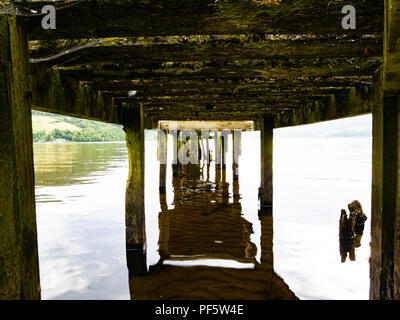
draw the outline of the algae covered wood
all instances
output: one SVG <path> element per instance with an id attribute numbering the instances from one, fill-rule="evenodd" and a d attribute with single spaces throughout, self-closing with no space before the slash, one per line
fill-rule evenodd
<path id="1" fill-rule="evenodd" d="M 146 244 L 145 225 L 144 189 L 144 171 L 145 167 L 144 158 L 144 129 L 143 106 L 137 103 L 128 103 L 123 105 L 123 120 L 129 159 L 129 172 L 126 190 L 126 244 L 127 250 L 143 250 Z"/>
<path id="2" fill-rule="evenodd" d="M 31 112 L 30 101 L 29 74 L 27 42 L 24 26 L 14 18 L 0 15 L 0 141 L 0 272 L 0 299 L 40 299 L 40 288 L 35 206 L 34 178 Z"/>
<path id="3" fill-rule="evenodd" d="M 341 0 L 330 1 L 310 0 L 276 1 L 246 0 L 216 1 L 212 0 L 126 1 L 78 1 L 74 0 L 68 4 L 55 2 L 57 13 L 57 30 L 42 30 L 41 25 L 42 15 L 30 18 L 30 39 L 70 39 L 127 36 L 195 35 L 208 34 L 350 34 L 378 34 L 382 31 L 383 13 L 383 2 L 378 0 L 353 0 L 351 4 L 357 8 L 357 30 L 343 30 L 340 20 L 345 16 L 341 13 L 342 7 L 350 3 Z M 29 8 L 39 11 L 46 2 L 38 2 L 29 3 Z"/>
<path id="4" fill-rule="evenodd" d="M 273 140 L 274 118 L 272 117 L 264 116 L 260 118 L 261 150 L 261 185 L 259 189 L 260 208 L 262 211 L 266 208 L 272 208 L 273 198 Z"/>

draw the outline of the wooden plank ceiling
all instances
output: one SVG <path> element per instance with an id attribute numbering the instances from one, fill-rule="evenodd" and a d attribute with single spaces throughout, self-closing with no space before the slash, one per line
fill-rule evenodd
<path id="1" fill-rule="evenodd" d="M 375 74 L 382 60 L 383 1 L 371 0 L 353 0 L 351 4 L 357 8 L 357 30 L 344 30 L 341 25 L 342 8 L 349 1 L 297 0 L 158 0 L 126 1 L 56 1 L 57 15 L 57 30 L 44 30 L 40 27 L 43 15 L 37 14 L 29 18 L 31 65 L 57 69 L 62 77 L 77 81 L 81 85 L 113 97 L 116 104 L 134 99 L 143 103 L 146 117 L 158 120 L 251 120 L 263 114 L 282 115 L 295 109 L 339 103 L 355 92 L 360 103 L 368 97 Z M 39 12 L 44 3 L 35 1 L 24 4 L 21 10 L 33 9 Z"/>

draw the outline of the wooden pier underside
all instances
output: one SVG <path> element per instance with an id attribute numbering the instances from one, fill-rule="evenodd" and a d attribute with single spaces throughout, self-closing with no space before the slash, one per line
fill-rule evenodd
<path id="1" fill-rule="evenodd" d="M 6 271 L 15 291 L 0 276 L 0 298 L 39 298 L 37 265 L 31 269 L 32 276 L 28 279 L 22 275 L 28 261 L 37 261 L 36 226 L 33 222 L 34 212 L 31 122 L 28 118 L 32 109 L 124 125 L 131 139 L 131 165 L 138 162 L 143 152 L 143 129 L 157 129 L 160 120 L 183 121 L 193 120 L 232 121 L 253 121 L 261 131 L 269 123 L 263 136 L 268 148 L 264 149 L 265 180 L 272 185 L 272 129 L 372 113 L 374 118 L 374 134 L 372 201 L 371 299 L 400 299 L 400 244 L 399 175 L 400 169 L 398 135 L 400 106 L 400 47 L 400 0 L 353 0 L 351 4 L 357 9 L 357 29 L 343 30 L 341 8 L 349 3 L 343 0 L 226 0 L 216 2 L 212 0 L 117 0 L 73 0 L 50 2 L 56 6 L 57 26 L 56 30 L 44 30 L 41 26 L 43 1 L 0 1 L 0 96 L 7 118 L 1 127 L 1 134 L 10 151 L 1 154 L 2 168 L 10 168 L 0 190 L 6 196 L 10 185 L 16 196 L 0 198 L 0 212 L 10 221 L 8 230 L 0 234 L 13 241 L 9 250 L 0 250 L 0 275 L 14 258 L 22 266 Z M 143 190 L 142 168 L 130 178 L 140 181 L 132 189 Z M 134 110 L 140 110 L 141 120 L 129 118 L 126 106 Z M 33 245 L 18 256 L 12 255 L 27 243 Z M 30 188 L 27 192 L 22 186 L 21 181 Z M 25 214 L 30 220 L 22 220 Z"/>
<path id="2" fill-rule="evenodd" d="M 108 122 L 121 123 L 120 114 L 121 103 L 132 99 L 144 104 L 145 128 L 157 128 L 157 120 L 252 120 L 264 115 L 275 115 L 275 127 L 280 127 L 310 123 L 371 112 L 372 81 L 383 57 L 383 1 L 352 1 L 357 10 L 357 30 L 344 30 L 341 26 L 343 1 L 280 1 L 258 0 L 223 1 L 174 0 L 165 1 L 73 1 L 66 4 L 62 1 L 55 2 L 57 13 L 57 30 L 43 30 L 40 23 L 43 15 L 29 17 L 30 51 L 34 91 L 33 105 L 35 109 L 83 117 Z M 39 10 L 44 3 L 33 2 L 23 6 Z M 129 97 L 127 93 L 134 91 L 136 95 Z"/>

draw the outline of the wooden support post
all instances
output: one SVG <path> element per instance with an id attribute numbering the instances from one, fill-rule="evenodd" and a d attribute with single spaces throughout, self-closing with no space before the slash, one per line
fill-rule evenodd
<path id="1" fill-rule="evenodd" d="M 232 165 L 233 177 L 233 181 L 238 181 L 239 173 L 239 157 L 241 153 L 241 131 L 239 130 L 234 130 L 233 134 L 232 145 Z"/>
<path id="2" fill-rule="evenodd" d="M 173 151 L 172 168 L 172 176 L 174 177 L 178 177 L 178 169 L 179 165 L 178 154 L 178 131 L 176 130 L 170 130 L 170 134 L 171 134 L 173 138 L 172 137 L 173 148 L 172 146 Z"/>
<path id="3" fill-rule="evenodd" d="M 273 139 L 274 117 L 262 117 L 261 120 L 261 172 L 261 185 L 259 191 L 260 208 L 262 209 L 272 207 L 273 199 Z"/>
<path id="4" fill-rule="evenodd" d="M 31 92 L 29 87 L 28 42 L 23 24 L 16 18 L 0 15 L 0 157 L 0 300 L 7 299 L 40 299 L 40 288 L 37 237 L 35 202 L 31 107 Z"/>
<path id="5" fill-rule="evenodd" d="M 371 277 L 371 289 L 370 291 L 372 299 L 399 299 L 398 264 L 399 264 L 398 255 L 399 220 L 400 216 L 399 209 L 399 173 L 400 169 L 399 162 L 399 111 L 400 105 L 399 96 L 392 97 L 388 96 L 384 96 L 382 109 L 374 112 L 374 124 L 373 171 L 372 208 Z M 378 140 L 382 140 L 380 145 Z"/>
<path id="6" fill-rule="evenodd" d="M 160 130 L 158 132 L 158 160 L 160 161 L 159 182 L 159 193 L 161 194 L 165 194 L 166 192 L 166 182 L 167 160 L 167 134 L 164 133 L 164 131 Z"/>
<path id="7" fill-rule="evenodd" d="M 224 171 L 226 168 L 226 156 L 228 144 L 228 132 L 230 131 L 222 130 L 221 135 L 221 166 Z"/>
<path id="8" fill-rule="evenodd" d="M 384 66 L 383 64 L 382 87 L 378 81 L 378 87 L 373 115 L 373 161 L 372 192 L 372 224 L 371 228 L 372 234 L 371 240 L 370 299 L 400 299 L 400 191 L 399 187 L 400 167 L 399 159 L 400 147 L 399 143 L 400 113 L 400 62 L 399 58 L 400 48 L 400 0 L 385 0 L 385 7 Z"/>
<path id="9" fill-rule="evenodd" d="M 372 167 L 371 218 L 371 245 L 370 268 L 370 299 L 380 299 L 381 260 L 382 220 L 382 201 L 383 181 L 382 182 L 383 171 L 383 103 L 382 77 L 377 78 L 374 83 L 374 96 L 375 103 L 373 109 L 373 118 L 372 127 L 373 138 Z"/>
<path id="10" fill-rule="evenodd" d="M 126 134 L 126 138 L 129 160 L 129 173 L 126 190 L 126 242 L 128 269 L 135 274 L 141 274 L 146 272 L 146 244 L 145 221 L 144 190 L 144 171 L 145 167 L 144 158 L 144 124 L 143 105 L 136 103 L 127 103 L 123 105 L 123 116 L 124 130 Z"/>
<path id="11" fill-rule="evenodd" d="M 221 142 L 221 133 L 218 129 L 214 131 L 215 153 L 214 157 L 215 165 L 215 181 L 218 189 L 220 188 L 221 176 L 221 147 L 222 149 Z"/>

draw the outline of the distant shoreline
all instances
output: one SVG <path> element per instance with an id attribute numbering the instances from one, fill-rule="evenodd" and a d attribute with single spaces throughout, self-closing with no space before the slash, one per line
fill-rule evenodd
<path id="1" fill-rule="evenodd" d="M 123 140 L 119 140 L 121 141 L 94 141 L 88 142 L 70 141 L 49 141 L 37 142 L 33 142 L 33 144 L 90 144 L 109 143 L 127 143 Z"/>

